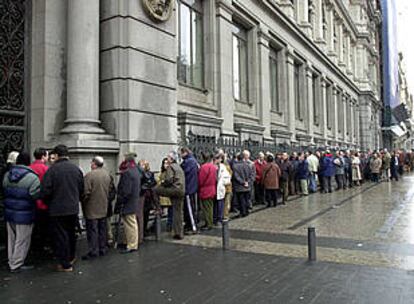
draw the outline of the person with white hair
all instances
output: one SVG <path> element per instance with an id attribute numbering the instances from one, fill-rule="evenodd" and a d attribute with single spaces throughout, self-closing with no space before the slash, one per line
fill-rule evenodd
<path id="1" fill-rule="evenodd" d="M 115 188 L 113 179 L 105 169 L 103 169 L 104 163 L 103 157 L 99 156 L 95 156 L 91 162 L 91 171 L 86 174 L 84 178 L 84 190 L 82 202 L 83 213 L 86 221 L 86 229 L 89 252 L 81 258 L 85 260 L 93 259 L 99 256 L 104 256 L 107 252 L 107 226 L 106 219 L 108 211 L 108 204 L 114 200 L 115 194 Z"/>

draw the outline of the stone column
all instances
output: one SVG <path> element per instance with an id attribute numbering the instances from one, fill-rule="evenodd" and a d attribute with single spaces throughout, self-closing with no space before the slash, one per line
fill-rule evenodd
<path id="1" fill-rule="evenodd" d="M 87 4 L 82 0 L 72 0 L 68 2 L 67 20 L 68 24 L 67 55 L 67 102 L 65 126 L 60 133 L 81 133 L 102 134 L 106 132 L 99 126 L 99 34 L 99 0 L 89 0 Z"/>
<path id="2" fill-rule="evenodd" d="M 313 74 L 312 67 L 310 63 L 307 63 L 306 71 L 307 89 L 307 111 L 306 115 L 307 119 L 306 124 L 308 132 L 308 135 L 312 137 L 313 139 L 313 135 L 314 115 L 315 115 L 314 102 L 313 97 L 314 99 L 313 84 Z"/>
<path id="3" fill-rule="evenodd" d="M 295 98 L 294 83 L 295 79 L 294 72 L 294 63 L 295 65 L 292 48 L 288 47 L 286 51 L 287 78 L 288 86 L 287 98 L 288 108 L 288 128 L 292 135 L 291 140 L 294 141 L 296 140 L 295 132 L 296 128 L 295 101 L 294 103 Z"/>
<path id="4" fill-rule="evenodd" d="M 269 54 L 269 37 L 265 34 L 265 29 L 261 29 L 258 40 L 259 48 L 259 67 L 260 71 L 259 75 L 260 79 L 259 81 L 260 85 L 259 89 L 260 91 L 260 95 L 259 114 L 261 125 L 265 127 L 264 137 L 270 139 L 271 139 L 271 102 L 270 85 Z"/>

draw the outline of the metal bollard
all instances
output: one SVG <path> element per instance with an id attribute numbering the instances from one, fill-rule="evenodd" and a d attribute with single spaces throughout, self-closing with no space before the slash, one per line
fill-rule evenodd
<path id="1" fill-rule="evenodd" d="M 312 261 L 310 262 L 316 261 L 316 234 L 315 227 L 308 227 L 308 261 Z"/>
<path id="2" fill-rule="evenodd" d="M 156 214 L 155 221 L 155 225 L 156 241 L 160 241 L 161 239 L 161 215 L 158 211 Z"/>
<path id="3" fill-rule="evenodd" d="M 227 220 L 223 220 L 222 225 L 222 244 L 223 250 L 228 250 L 229 248 L 229 241 L 230 237 L 229 230 L 229 221 Z"/>

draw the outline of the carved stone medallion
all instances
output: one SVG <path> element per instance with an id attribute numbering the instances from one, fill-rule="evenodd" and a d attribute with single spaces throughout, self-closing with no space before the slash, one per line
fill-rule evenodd
<path id="1" fill-rule="evenodd" d="M 148 14 L 154 21 L 159 22 L 164 22 L 170 19 L 171 16 L 173 11 L 174 7 L 175 0 L 142 0 L 142 1 L 144 8 Z"/>

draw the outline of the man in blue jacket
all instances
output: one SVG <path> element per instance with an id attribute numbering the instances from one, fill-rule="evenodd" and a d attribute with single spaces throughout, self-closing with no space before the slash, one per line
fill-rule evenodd
<path id="1" fill-rule="evenodd" d="M 198 209 L 197 193 L 198 191 L 198 173 L 199 165 L 197 161 L 194 157 L 190 149 L 185 147 L 181 149 L 181 157 L 183 160 L 181 164 L 181 168 L 183 169 L 185 176 L 185 191 L 184 214 L 184 220 L 185 224 L 184 229 L 186 232 L 191 231 L 196 232 L 197 228 L 198 218 L 197 219 Z"/>
<path id="2" fill-rule="evenodd" d="M 331 151 L 327 150 L 321 160 L 321 175 L 323 179 L 323 185 L 324 183 L 323 190 L 324 188 L 323 193 L 331 193 L 332 191 L 332 178 L 335 174 L 335 166 L 333 160 L 333 155 L 329 152 Z"/>
<path id="3" fill-rule="evenodd" d="M 31 237 L 35 215 L 36 206 L 35 201 L 39 196 L 40 190 L 40 182 L 38 176 L 28 167 L 30 164 L 30 155 L 26 153 L 20 153 L 16 161 L 16 165 L 12 166 L 10 170 L 5 175 L 3 181 L 5 213 L 5 219 L 7 223 L 8 241 L 8 260 L 10 271 L 14 273 L 19 271 L 32 269 L 32 266 L 25 265 L 25 261 L 30 247 Z"/>

